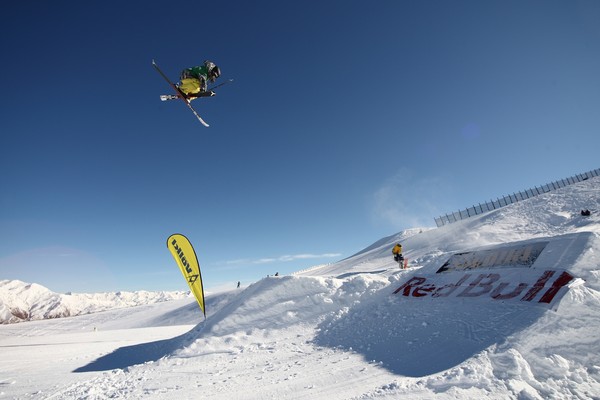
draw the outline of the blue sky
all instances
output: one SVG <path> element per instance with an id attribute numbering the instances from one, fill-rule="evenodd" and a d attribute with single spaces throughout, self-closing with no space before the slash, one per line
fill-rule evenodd
<path id="1" fill-rule="evenodd" d="M 186 286 L 165 244 L 170 233 L 187 234 L 198 252 L 206 289 L 226 287 L 239 280 L 245 285 L 271 273 L 286 273 L 347 257 L 383 237 L 411 227 L 434 226 L 434 217 L 500 196 L 599 167 L 600 132 L 600 3 L 593 1 L 367 1 L 287 1 L 169 1 L 10 2 L 0 14 L 2 65 L 0 89 L 0 279 L 18 279 L 44 285 L 55 291 L 184 290 Z M 197 100 L 194 105 L 211 127 L 204 129 L 181 103 L 158 100 L 169 88 L 150 65 L 153 58 L 174 81 L 182 69 L 211 58 L 234 83 L 221 88 L 215 98 Z"/>

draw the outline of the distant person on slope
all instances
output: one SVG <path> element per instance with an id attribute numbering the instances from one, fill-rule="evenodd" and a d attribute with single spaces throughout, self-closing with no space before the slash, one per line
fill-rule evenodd
<path id="1" fill-rule="evenodd" d="M 208 82 L 214 82 L 221 74 L 220 68 L 211 61 L 206 60 L 202 65 L 184 69 L 181 73 L 178 87 L 186 96 L 190 101 L 200 96 L 207 91 Z"/>
<path id="2" fill-rule="evenodd" d="M 399 263 L 403 262 L 402 247 L 403 246 L 399 243 L 397 243 L 392 250 L 393 256 L 394 256 L 394 260 Z"/>

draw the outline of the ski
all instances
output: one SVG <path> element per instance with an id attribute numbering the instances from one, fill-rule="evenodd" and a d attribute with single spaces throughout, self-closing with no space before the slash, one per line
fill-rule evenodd
<path id="1" fill-rule="evenodd" d="M 197 94 L 191 94 L 187 96 L 186 95 L 186 99 L 191 101 L 191 100 L 202 97 L 211 97 L 216 95 L 216 93 L 212 91 L 209 91 L 205 92 L 201 92 Z M 163 101 L 167 101 L 176 99 L 181 98 L 177 95 L 160 95 L 160 99 Z"/>
<path id="2" fill-rule="evenodd" d="M 157 71 L 167 82 L 172 88 L 175 92 L 177 97 L 184 101 L 187 106 L 190 110 L 196 117 L 205 127 L 210 127 L 201 117 L 191 105 L 189 100 L 179 89 L 176 85 L 172 83 L 169 79 L 162 71 L 158 66 L 154 60 L 152 60 L 152 65 Z M 162 100 L 162 95 L 160 99 Z"/>
<path id="3" fill-rule="evenodd" d="M 233 79 L 229 79 L 226 81 L 221 83 L 214 86 L 210 88 L 205 92 L 201 92 L 197 94 L 189 95 L 187 97 L 190 101 L 193 99 L 203 97 L 211 97 L 217 95 L 214 91 L 214 89 L 218 88 L 226 84 L 233 82 Z M 176 95 L 160 95 L 161 100 L 163 101 L 167 101 L 177 99 L 180 97 Z"/>
<path id="4" fill-rule="evenodd" d="M 179 99 L 179 96 L 175 95 L 160 95 L 160 97 L 161 101 L 165 101 Z"/>

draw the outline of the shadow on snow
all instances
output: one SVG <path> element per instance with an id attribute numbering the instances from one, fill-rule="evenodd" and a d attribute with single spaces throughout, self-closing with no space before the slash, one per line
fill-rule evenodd
<path id="1" fill-rule="evenodd" d="M 191 343 L 197 335 L 198 326 L 190 331 L 176 337 L 157 341 L 121 347 L 110 353 L 95 360 L 87 365 L 77 368 L 73 372 L 77 373 L 81 372 L 104 371 L 115 369 L 124 369 L 134 365 L 157 361 L 166 356 L 183 347 L 187 343 Z"/>
<path id="2" fill-rule="evenodd" d="M 381 363 L 382 367 L 396 374 L 411 377 L 421 377 L 437 373 L 454 367 L 494 344 L 500 344 L 507 340 L 510 336 L 527 328 L 548 310 L 538 306 L 508 304 L 486 301 L 445 301 L 438 299 L 421 299 L 409 300 L 393 295 L 386 299 L 379 297 L 352 308 L 343 316 L 332 317 L 322 323 L 314 340 L 315 345 L 337 348 L 362 354 L 366 360 Z"/>

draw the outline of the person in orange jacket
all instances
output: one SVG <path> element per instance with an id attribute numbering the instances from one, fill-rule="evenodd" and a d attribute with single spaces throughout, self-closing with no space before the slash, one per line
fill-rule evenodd
<path id="1" fill-rule="evenodd" d="M 402 245 L 399 243 L 397 243 L 392 250 L 393 256 L 394 254 L 394 259 L 395 261 L 400 263 L 401 260 L 403 260 L 402 249 Z"/>

